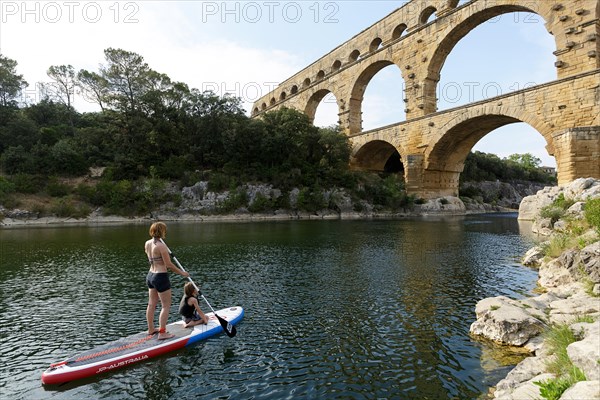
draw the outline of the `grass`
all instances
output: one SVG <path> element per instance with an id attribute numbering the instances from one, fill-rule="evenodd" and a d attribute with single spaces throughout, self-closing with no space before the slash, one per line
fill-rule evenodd
<path id="1" fill-rule="evenodd" d="M 556 378 L 534 383 L 540 387 L 540 395 L 544 398 L 550 400 L 558 400 L 566 390 L 577 382 L 586 380 L 584 373 L 572 363 L 567 353 L 567 346 L 579 339 L 576 335 L 566 324 L 552 326 L 543 336 L 548 346 L 550 354 L 555 356 L 546 366 L 548 372 L 556 375 Z"/>
<path id="2" fill-rule="evenodd" d="M 579 247 L 578 239 L 570 235 L 562 234 L 554 234 L 550 240 L 546 242 L 541 245 L 542 252 L 546 257 L 555 258 L 559 257 L 566 249 Z"/>

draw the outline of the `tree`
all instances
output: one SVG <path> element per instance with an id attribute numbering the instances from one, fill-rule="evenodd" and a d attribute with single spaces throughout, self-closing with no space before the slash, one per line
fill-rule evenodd
<path id="1" fill-rule="evenodd" d="M 533 169 L 538 168 L 541 164 L 541 160 L 529 153 L 523 154 L 513 154 L 507 157 L 508 160 L 516 163 L 522 166 L 527 169 Z"/>
<path id="2" fill-rule="evenodd" d="M 150 76 L 151 70 L 141 55 L 120 49 L 107 48 L 104 52 L 107 65 L 102 66 L 100 70 L 100 75 L 107 81 L 110 94 L 108 99 L 112 106 L 116 109 L 127 114 L 133 113 L 139 109 L 141 97 L 150 89 Z"/>
<path id="3" fill-rule="evenodd" d="M 17 62 L 0 54 L 0 105 L 5 106 L 16 106 L 16 99 L 24 88 L 28 86 L 27 82 L 23 78 L 23 76 L 16 73 Z"/>
<path id="4" fill-rule="evenodd" d="M 87 100 L 97 103 L 100 107 L 102 111 L 105 111 L 105 106 L 109 99 L 109 86 L 108 81 L 97 73 L 81 69 L 77 74 L 77 85 L 81 88 L 83 97 Z"/>
<path id="5" fill-rule="evenodd" d="M 43 84 L 42 87 L 46 96 L 50 99 L 63 104 L 71 109 L 74 96 L 74 91 L 76 84 L 75 71 L 72 65 L 61 65 L 57 66 L 50 66 L 46 73 L 54 82 L 51 84 Z"/>

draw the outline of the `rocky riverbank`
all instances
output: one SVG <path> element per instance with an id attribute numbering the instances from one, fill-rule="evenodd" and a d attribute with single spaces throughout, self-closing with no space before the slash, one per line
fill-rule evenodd
<path id="1" fill-rule="evenodd" d="M 542 189 L 536 195 L 523 198 L 519 212 L 519 219 L 534 220 L 533 230 L 548 240 L 528 251 L 522 263 L 539 269 L 538 296 L 516 300 L 502 296 L 484 299 L 477 303 L 475 312 L 477 319 L 471 326 L 471 333 L 505 345 L 520 346 L 532 353 L 518 365 L 491 392 L 490 397 L 498 399 L 547 399 L 576 400 L 600 399 L 600 249 L 599 232 L 584 223 L 584 208 L 587 201 L 600 198 L 600 180 L 588 179 L 578 179 L 567 186 Z M 560 335 L 572 337 L 566 340 L 562 349 L 556 343 L 557 331 Z"/>
<path id="2" fill-rule="evenodd" d="M 95 209 L 85 216 L 80 218 L 49 215 L 35 210 L 41 207 L 6 209 L 0 203 L 0 227 L 9 227 L 31 225 L 49 225 L 147 223 L 154 220 L 205 222 L 230 222 L 271 220 L 350 219 L 398 218 L 431 215 L 461 215 L 477 213 L 502 212 L 515 212 L 521 199 L 525 196 L 541 188 L 538 183 L 518 183 L 486 182 L 466 183 L 473 193 L 484 193 L 485 196 L 476 195 L 472 198 L 448 196 L 425 201 L 418 198 L 412 203 L 394 210 L 385 209 L 355 198 L 344 189 L 327 190 L 322 193 L 323 200 L 327 207 L 313 212 L 300 211 L 298 205 L 301 191 L 297 189 L 290 191 L 285 200 L 280 201 L 283 192 L 267 184 L 254 185 L 250 184 L 243 185 L 234 192 L 229 191 L 215 192 L 208 189 L 208 182 L 202 181 L 179 190 L 174 184 L 165 189 L 182 200 L 176 204 L 171 202 L 162 205 L 156 210 L 144 216 L 128 217 L 107 214 L 102 208 Z M 231 202 L 234 197 L 241 193 L 246 200 L 244 205 L 234 207 L 226 213 L 222 212 L 223 205 Z M 286 208 L 273 209 L 263 204 L 286 203 Z"/>

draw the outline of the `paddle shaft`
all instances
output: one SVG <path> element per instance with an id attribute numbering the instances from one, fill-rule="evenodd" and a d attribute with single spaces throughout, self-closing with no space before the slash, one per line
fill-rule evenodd
<path id="1" fill-rule="evenodd" d="M 201 292 L 199 287 L 195 283 L 189 275 L 188 280 L 192 283 L 194 287 L 209 307 L 217 319 L 218 319 L 226 334 L 231 337 L 235 336 L 236 330 L 234 326 L 224 319 L 218 315 L 206 298 Z M 177 258 L 172 252 L 166 244 L 163 239 L 159 239 L 165 246 L 170 255 L 173 259 L 177 265 L 182 271 L 186 272 L 186 271 Z"/>

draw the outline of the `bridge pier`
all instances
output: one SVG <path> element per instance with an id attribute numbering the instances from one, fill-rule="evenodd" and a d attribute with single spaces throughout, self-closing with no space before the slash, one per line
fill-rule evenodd
<path id="1" fill-rule="evenodd" d="M 554 144 L 553 146 L 557 163 L 558 179 L 558 185 L 565 184 L 581 177 L 600 177 L 600 126 L 593 126 L 589 127 L 583 127 L 571 128 L 553 133 Z"/>

